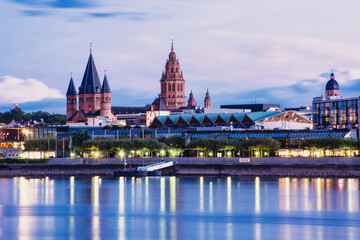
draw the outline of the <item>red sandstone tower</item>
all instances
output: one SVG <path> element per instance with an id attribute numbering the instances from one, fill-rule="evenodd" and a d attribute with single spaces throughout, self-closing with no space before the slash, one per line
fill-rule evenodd
<path id="1" fill-rule="evenodd" d="M 182 71 L 181 72 L 180 67 L 179 60 L 175 58 L 177 57 L 174 51 L 173 42 L 171 46 L 171 51 L 169 55 L 169 58 L 166 63 L 165 68 L 165 72 L 162 73 L 162 77 L 160 81 L 161 87 L 161 92 L 160 96 L 163 101 L 168 109 L 177 109 L 185 106 L 185 82 Z"/>
<path id="2" fill-rule="evenodd" d="M 210 95 L 208 89 L 207 90 L 204 101 L 204 108 L 211 108 L 211 100 Z"/>
<path id="3" fill-rule="evenodd" d="M 103 84 L 101 85 L 95 65 L 93 57 L 91 47 L 90 50 L 90 54 L 85 71 L 78 94 L 77 96 L 75 85 L 71 77 L 69 85 L 67 92 L 67 113 L 66 115 L 67 119 L 67 123 L 87 122 L 89 117 L 109 117 L 107 122 L 111 122 L 115 121 L 115 117 L 111 111 L 111 92 L 109 84 L 107 78 L 106 73 L 104 77 Z M 79 108 L 77 108 L 77 97 L 79 102 Z"/>
<path id="4" fill-rule="evenodd" d="M 68 119 L 74 115 L 77 111 L 77 94 L 76 90 L 72 77 L 71 77 L 66 95 L 67 99 L 66 115 L 66 119 Z"/>
<path id="5" fill-rule="evenodd" d="M 109 116 L 107 117 L 113 116 L 111 112 L 111 92 L 109 84 L 107 80 L 107 78 L 106 74 L 105 74 L 101 90 L 101 105 L 100 116 Z"/>
<path id="6" fill-rule="evenodd" d="M 192 90 L 191 91 L 189 95 L 188 104 L 187 106 L 190 108 L 195 108 L 196 106 L 196 102 L 193 95 Z"/>

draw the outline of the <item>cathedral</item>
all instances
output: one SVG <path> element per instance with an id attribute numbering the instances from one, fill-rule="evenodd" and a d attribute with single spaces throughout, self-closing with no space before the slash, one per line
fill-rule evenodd
<path id="1" fill-rule="evenodd" d="M 115 117 L 111 111 L 111 93 L 110 86 L 107 79 L 106 72 L 104 76 L 103 83 L 101 84 L 95 64 L 94 59 L 92 54 L 92 50 L 90 47 L 90 54 L 85 71 L 81 84 L 79 88 L 79 92 L 77 93 L 72 77 L 71 77 L 66 95 L 67 99 L 67 103 L 66 114 L 67 124 L 76 123 L 89 122 L 90 118 L 93 120 L 98 117 L 102 117 L 108 121 L 106 122 L 111 122 L 115 121 Z"/>
<path id="2" fill-rule="evenodd" d="M 190 92 L 187 107 L 185 104 L 185 80 L 183 76 L 183 72 L 180 68 L 180 64 L 178 60 L 174 51 L 174 46 L 172 41 L 171 47 L 171 51 L 165 65 L 165 71 L 162 72 L 162 76 L 160 82 L 160 96 L 153 102 L 153 106 L 158 110 L 175 110 L 187 108 L 193 109 L 197 109 L 198 107 L 194 98 L 192 91 Z M 204 102 L 204 108 L 211 108 L 211 103 L 210 94 L 208 90 L 206 91 Z"/>

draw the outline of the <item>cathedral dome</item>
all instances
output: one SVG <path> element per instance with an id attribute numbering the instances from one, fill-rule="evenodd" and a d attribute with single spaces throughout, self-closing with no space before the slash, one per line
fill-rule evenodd
<path id="1" fill-rule="evenodd" d="M 326 90 L 339 90 L 339 86 L 338 82 L 334 79 L 334 75 L 332 72 L 330 76 L 331 77 L 329 81 L 327 82 L 326 86 Z"/>

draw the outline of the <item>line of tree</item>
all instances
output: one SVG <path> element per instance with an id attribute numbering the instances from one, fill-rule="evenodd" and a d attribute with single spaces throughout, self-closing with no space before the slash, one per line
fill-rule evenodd
<path id="1" fill-rule="evenodd" d="M 186 150 L 188 154 L 200 156 L 214 156 L 220 152 L 225 156 L 268 156 L 274 151 L 280 148 L 280 142 L 272 138 L 236 139 L 216 139 L 210 138 L 194 140 L 185 146 L 185 140 L 180 136 L 174 136 L 167 138 L 162 138 L 156 139 L 152 138 L 142 139 L 121 139 L 117 140 L 110 137 L 100 137 L 92 139 L 87 130 L 83 130 L 72 135 L 71 144 L 71 149 L 79 155 L 98 153 L 105 157 L 124 157 L 131 156 L 135 157 L 154 156 L 182 156 Z M 25 141 L 25 150 L 30 151 L 45 151 L 55 149 L 55 139 L 33 139 Z M 62 148 L 62 140 L 57 140 L 57 148 L 60 152 Z M 67 138 L 65 141 L 65 149 L 68 150 L 70 146 L 70 142 Z"/>
<path id="2" fill-rule="evenodd" d="M 345 151 L 352 150 L 358 150 L 360 147 L 360 141 L 355 139 L 346 139 L 338 137 L 334 137 L 328 138 L 329 137 L 325 137 L 321 138 L 314 138 L 306 139 L 300 144 L 300 148 L 310 150 L 314 150 L 323 151 L 324 155 L 326 150 L 347 150 Z"/>
<path id="3" fill-rule="evenodd" d="M 62 114 L 57 114 L 40 111 L 35 112 L 25 113 L 21 108 L 18 108 L 5 112 L 0 113 L 0 122 L 9 124 L 12 120 L 19 121 L 34 121 L 32 120 L 40 121 L 42 118 L 43 122 L 41 125 L 62 125 L 66 124 L 66 116 Z"/>
<path id="4" fill-rule="evenodd" d="M 272 138 L 266 137 L 264 138 L 258 138 L 242 139 L 238 138 L 230 139 L 221 139 L 207 138 L 195 140 L 191 141 L 189 145 L 190 149 L 198 151 L 205 152 L 205 156 L 211 155 L 217 152 L 222 152 L 224 155 L 229 153 L 232 157 L 236 152 L 238 156 L 268 156 L 280 148 L 281 144 L 278 140 Z"/>

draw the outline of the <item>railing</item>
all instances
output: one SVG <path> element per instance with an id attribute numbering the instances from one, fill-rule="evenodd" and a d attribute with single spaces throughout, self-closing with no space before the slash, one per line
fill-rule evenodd
<path id="1" fill-rule="evenodd" d="M 152 171 L 159 170 L 164 168 L 169 167 L 174 165 L 173 161 L 169 161 L 171 162 L 161 162 L 157 163 L 142 167 L 138 167 L 138 171 Z"/>

